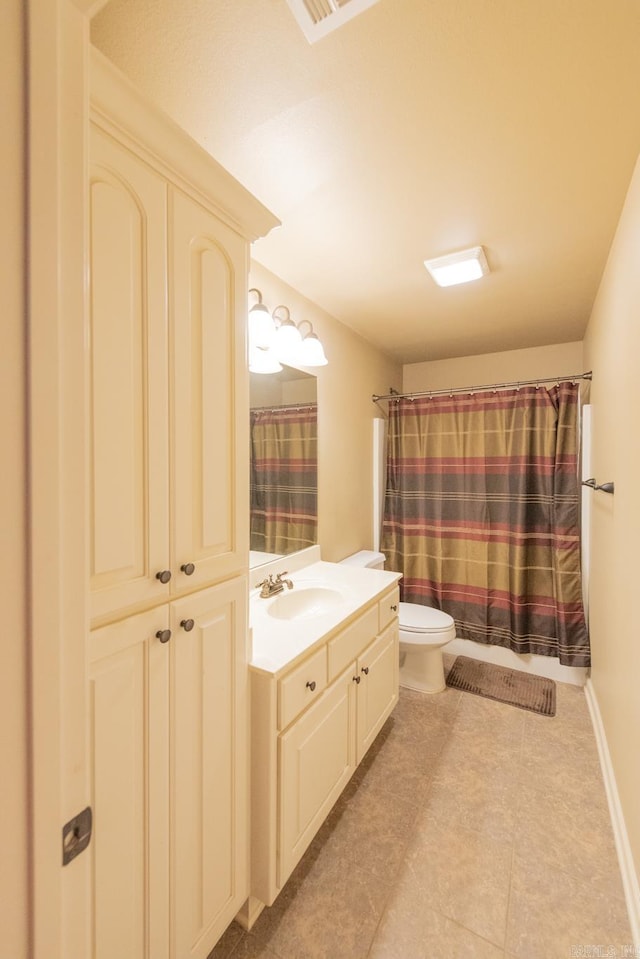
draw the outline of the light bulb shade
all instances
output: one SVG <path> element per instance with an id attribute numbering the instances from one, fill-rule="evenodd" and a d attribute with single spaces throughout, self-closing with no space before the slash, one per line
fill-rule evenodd
<path id="1" fill-rule="evenodd" d="M 274 349 L 279 359 L 284 362 L 297 362 L 302 340 L 300 332 L 295 324 L 290 320 L 285 320 L 277 327 L 274 342 Z"/>
<path id="2" fill-rule="evenodd" d="M 268 374 L 280 372 L 283 368 L 272 350 L 267 350 L 254 347 L 250 347 L 249 354 L 249 371 L 254 373 L 263 374 Z"/>
<path id="3" fill-rule="evenodd" d="M 249 341 L 251 346 L 260 349 L 268 349 L 273 343 L 276 330 L 275 325 L 267 307 L 263 303 L 258 303 L 249 310 Z"/>
<path id="4" fill-rule="evenodd" d="M 300 365 L 308 367 L 314 367 L 327 365 L 328 361 L 325 355 L 321 342 L 315 333 L 311 332 L 305 336 L 299 349 L 297 355 Z"/>

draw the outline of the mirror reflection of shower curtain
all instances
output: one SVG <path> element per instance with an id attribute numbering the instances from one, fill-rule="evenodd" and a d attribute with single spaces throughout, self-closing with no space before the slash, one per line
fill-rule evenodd
<path id="1" fill-rule="evenodd" d="M 305 548 L 317 542 L 317 405 L 312 404 L 301 407 L 287 407 L 250 411 L 251 466 L 250 483 L 250 546 L 252 550 L 283 554 Z"/>
<path id="2" fill-rule="evenodd" d="M 593 500 L 593 491 L 588 487 L 582 487 L 581 516 L 581 537 L 582 549 L 581 553 L 582 567 L 582 584 L 586 622 L 589 623 L 589 610 L 588 606 L 591 546 L 591 512 Z M 593 475 L 591 467 L 591 429 L 592 425 L 591 406 L 585 404 L 582 408 L 581 453 L 581 479 L 585 480 Z"/>
<path id="3" fill-rule="evenodd" d="M 390 403 L 385 512 L 382 547 L 388 568 L 402 573 L 402 599 L 439 607 L 454 617 L 458 637 L 510 648 L 517 652 L 556 656 L 563 665 L 588 666 L 591 658 L 582 602 L 578 470 L 578 385 L 566 382 L 548 389 L 531 387 L 510 390 L 397 400 Z"/>

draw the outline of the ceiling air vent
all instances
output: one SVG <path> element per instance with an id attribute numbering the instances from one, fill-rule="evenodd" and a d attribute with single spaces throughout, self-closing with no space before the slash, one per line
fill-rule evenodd
<path id="1" fill-rule="evenodd" d="M 286 0 L 291 10 L 308 41 L 313 43 L 335 30 L 379 1 L 380 0 Z"/>

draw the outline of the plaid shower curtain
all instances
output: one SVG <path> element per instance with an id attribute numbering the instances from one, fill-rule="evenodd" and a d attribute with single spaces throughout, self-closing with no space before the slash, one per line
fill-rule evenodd
<path id="1" fill-rule="evenodd" d="M 392 401 L 389 413 L 389 435 L 383 545 L 388 568 L 402 573 L 402 599 L 440 608 L 455 618 L 458 637 L 511 648 L 518 653 L 534 653 L 556 657 L 564 665 L 589 666 L 590 656 L 581 591 L 578 456 L 579 386 L 566 382 L 548 390 L 539 387 Z"/>
<path id="2" fill-rule="evenodd" d="M 251 454 L 250 493 L 250 549 L 273 553 L 288 553 L 316 544 L 317 538 L 317 405 L 301 407 L 250 411 Z"/>

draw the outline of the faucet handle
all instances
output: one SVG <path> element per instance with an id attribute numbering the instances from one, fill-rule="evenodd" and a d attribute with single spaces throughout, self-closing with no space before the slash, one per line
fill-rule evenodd
<path id="1" fill-rule="evenodd" d="M 291 579 L 284 579 L 288 575 L 287 571 L 283 571 L 277 575 L 276 583 L 281 586 L 282 584 L 286 585 L 289 589 L 293 589 L 293 583 Z"/>

